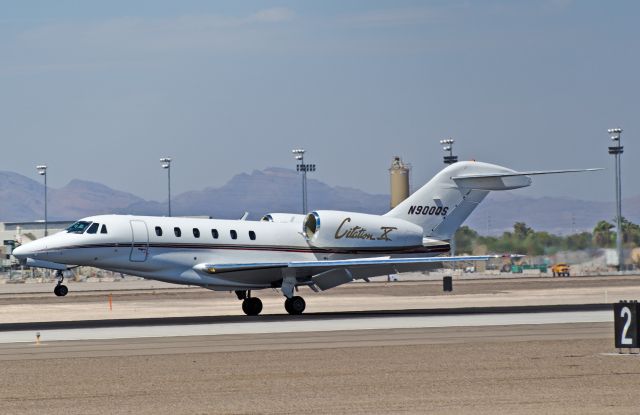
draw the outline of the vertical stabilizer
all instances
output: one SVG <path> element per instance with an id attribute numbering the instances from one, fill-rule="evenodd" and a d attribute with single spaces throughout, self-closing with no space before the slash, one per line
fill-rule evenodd
<path id="1" fill-rule="evenodd" d="M 403 219 L 421 226 L 426 237 L 449 240 L 455 232 L 491 190 L 506 190 L 529 186 L 532 180 L 522 173 L 500 166 L 479 162 L 463 161 L 448 166 L 441 171 L 426 184 L 385 215 Z"/>

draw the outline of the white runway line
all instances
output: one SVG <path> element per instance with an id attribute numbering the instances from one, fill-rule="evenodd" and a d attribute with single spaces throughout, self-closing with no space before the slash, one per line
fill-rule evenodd
<path id="1" fill-rule="evenodd" d="M 40 330 L 40 342 L 80 340 L 96 340 L 132 338 L 223 335 L 331 331 L 412 328 L 521 325 L 526 324 L 544 324 L 613 322 L 612 311 L 584 311 L 582 312 L 557 312 L 467 315 L 429 316 L 381 317 L 290 321 L 203 324 L 96 328 Z M 0 343 L 36 342 L 36 331 L 18 331 L 0 332 Z"/>

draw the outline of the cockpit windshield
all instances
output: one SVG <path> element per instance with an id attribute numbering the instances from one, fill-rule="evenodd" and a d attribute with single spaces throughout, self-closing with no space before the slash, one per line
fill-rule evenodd
<path id="1" fill-rule="evenodd" d="M 92 222 L 86 221 L 78 221 L 73 224 L 66 229 L 67 233 L 73 233 L 82 234 Z"/>

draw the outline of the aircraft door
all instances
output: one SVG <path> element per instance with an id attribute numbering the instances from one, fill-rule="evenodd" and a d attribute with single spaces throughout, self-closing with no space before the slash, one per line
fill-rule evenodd
<path id="1" fill-rule="evenodd" d="M 149 244 L 149 238 L 147 225 L 144 221 L 138 220 L 131 220 L 130 224 L 132 232 L 132 246 L 130 256 L 130 261 L 135 262 L 143 262 L 147 259 Z"/>

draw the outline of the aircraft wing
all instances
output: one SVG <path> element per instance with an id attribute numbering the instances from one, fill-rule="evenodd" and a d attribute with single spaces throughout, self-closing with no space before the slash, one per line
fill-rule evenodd
<path id="1" fill-rule="evenodd" d="M 24 265 L 31 267 L 64 271 L 72 268 L 71 266 L 64 264 L 41 260 L 37 260 L 32 258 L 28 258 L 24 261 Z"/>
<path id="2" fill-rule="evenodd" d="M 201 264 L 194 266 L 194 269 L 210 274 L 217 274 L 227 272 L 280 268 L 291 268 L 299 270 L 309 269 L 322 271 L 327 269 L 340 268 L 347 268 L 368 267 L 380 265 L 419 264 L 454 262 L 467 261 L 485 261 L 491 259 L 503 257 L 499 255 L 486 255 L 482 256 L 460 256 L 438 257 L 398 258 L 383 257 L 341 260 L 294 261 L 288 262 L 239 263 Z"/>
<path id="3" fill-rule="evenodd" d="M 299 261 L 283 262 L 246 263 L 200 264 L 193 267 L 196 271 L 206 274 L 213 275 L 245 271 L 274 270 L 281 270 L 297 278 L 302 284 L 311 283 L 324 290 L 358 279 L 362 279 L 370 277 L 402 272 L 433 269 L 441 268 L 444 263 L 453 262 L 476 261 L 483 261 L 503 257 L 499 255 L 484 255 L 482 256 L 463 256 L 400 258 L 382 257 L 356 259 L 338 260 Z M 234 278 L 230 275 L 225 277 Z"/>

